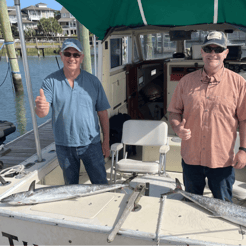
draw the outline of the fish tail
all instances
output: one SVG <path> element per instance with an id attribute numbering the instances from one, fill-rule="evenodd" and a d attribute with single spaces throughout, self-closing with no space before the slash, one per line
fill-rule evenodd
<path id="1" fill-rule="evenodd" d="M 177 178 L 175 179 L 176 183 L 176 187 L 173 191 L 172 188 L 169 192 L 161 194 L 162 198 L 164 195 L 169 195 L 175 193 L 176 193 L 180 190 L 182 190 L 182 187 L 180 182 Z"/>
<path id="2" fill-rule="evenodd" d="M 176 190 L 182 190 L 182 187 L 180 182 L 177 178 L 175 179 L 176 183 Z"/>

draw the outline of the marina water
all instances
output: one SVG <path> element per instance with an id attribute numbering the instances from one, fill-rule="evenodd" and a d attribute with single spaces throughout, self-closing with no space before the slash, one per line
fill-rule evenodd
<path id="1" fill-rule="evenodd" d="M 24 89 L 24 95 L 15 97 L 15 94 L 12 83 L 12 79 L 9 71 L 7 77 L 6 76 L 8 69 L 8 65 L 7 61 L 5 57 L 1 57 L 0 64 L 0 120 L 12 122 L 16 127 L 16 131 L 6 137 L 5 144 L 11 141 L 29 131 L 33 129 L 31 114 L 28 97 L 26 85 L 25 76 L 22 59 L 18 57 L 18 61 L 22 78 L 22 81 Z M 59 69 L 57 62 L 58 61 L 61 69 L 63 65 L 59 55 L 57 55 L 57 61 L 55 55 L 54 56 L 38 57 L 28 56 L 28 61 L 29 67 L 34 100 L 39 94 L 39 90 L 42 84 L 43 79 L 51 73 Z M 44 118 L 40 118 L 36 115 L 37 120 L 37 124 L 40 125 L 45 122 L 51 118 L 51 110 L 48 115 Z M 92 56 L 92 71 L 94 74 L 94 59 Z M 6 78 L 4 83 L 5 76 Z"/>

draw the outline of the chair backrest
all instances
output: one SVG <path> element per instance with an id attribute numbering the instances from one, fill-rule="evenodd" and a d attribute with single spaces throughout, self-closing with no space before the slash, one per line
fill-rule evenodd
<path id="1" fill-rule="evenodd" d="M 122 143 L 128 145 L 152 146 L 159 146 L 167 144 L 168 138 L 168 127 L 166 123 L 162 121 L 152 120 L 127 120 L 123 125 Z"/>

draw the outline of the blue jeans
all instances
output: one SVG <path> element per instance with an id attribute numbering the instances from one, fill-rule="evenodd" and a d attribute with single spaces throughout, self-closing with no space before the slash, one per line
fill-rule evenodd
<path id="1" fill-rule="evenodd" d="M 214 197 L 223 200 L 228 200 L 232 202 L 232 187 L 235 181 L 235 172 L 233 167 L 231 166 L 223 168 L 211 168 L 202 166 L 186 164 L 182 158 L 183 175 L 183 179 L 186 191 L 195 194 L 202 195 L 206 184 L 205 180 L 206 176 L 208 180 L 208 185 Z"/>
<path id="2" fill-rule="evenodd" d="M 106 184 L 108 183 L 106 175 L 105 163 L 102 151 L 101 143 L 99 143 L 87 145 L 88 146 L 73 147 L 69 147 L 58 145 L 56 145 L 56 149 L 58 161 L 63 171 L 64 180 L 66 185 L 71 184 L 78 184 L 79 182 L 80 162 L 80 158 L 82 160 L 88 175 L 92 184 Z"/>

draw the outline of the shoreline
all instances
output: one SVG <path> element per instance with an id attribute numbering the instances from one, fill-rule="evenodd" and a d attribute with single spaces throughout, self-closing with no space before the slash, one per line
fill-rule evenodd
<path id="1" fill-rule="evenodd" d="M 45 56 L 55 56 L 59 55 L 60 48 L 62 44 L 58 42 L 48 42 L 50 43 L 42 42 L 35 43 L 31 42 L 26 42 L 26 48 L 27 56 L 32 56 L 43 57 L 43 52 Z M 21 48 L 19 42 L 15 42 L 15 48 L 17 57 L 20 57 L 21 55 L 20 50 L 21 52 Z M 5 57 L 7 53 L 7 50 L 5 45 L 0 52 L 0 57 Z M 94 46 L 91 46 L 91 50 L 93 47 Z M 47 48 L 45 47 L 46 45 L 47 47 Z M 90 55 L 93 56 L 93 54 Z M 1 42 L 0 45 L 1 47 Z"/>

